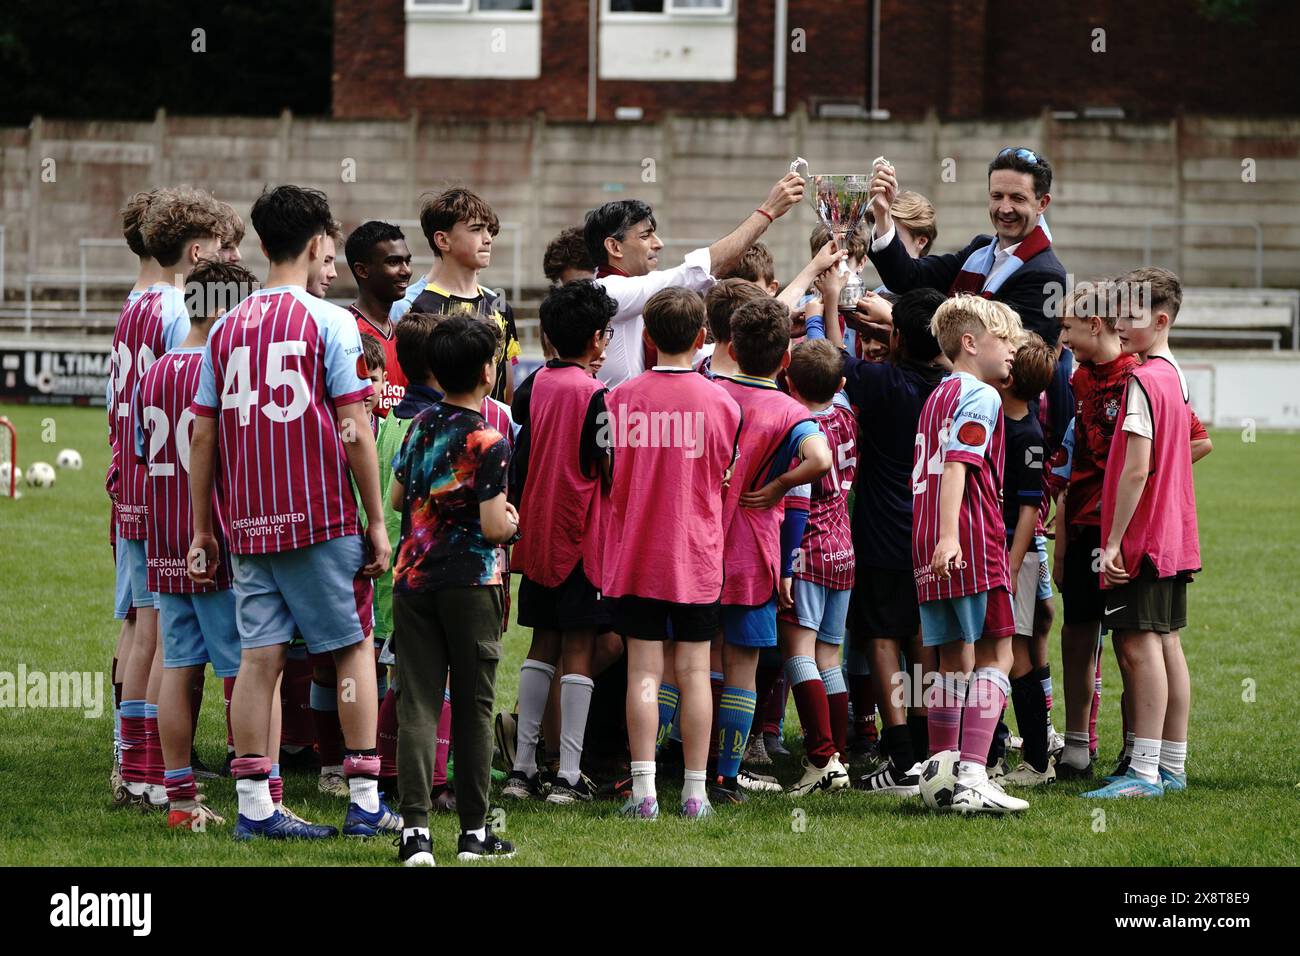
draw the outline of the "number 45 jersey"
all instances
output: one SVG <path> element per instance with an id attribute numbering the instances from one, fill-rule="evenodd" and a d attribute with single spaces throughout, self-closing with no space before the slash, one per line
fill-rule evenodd
<path id="1" fill-rule="evenodd" d="M 919 603 L 980 593 L 999 587 L 1008 588 L 1006 538 L 1001 506 L 1005 439 L 1001 398 L 997 390 L 966 372 L 947 375 L 925 402 L 918 422 L 913 473 L 913 569 Z M 940 534 L 940 485 L 946 461 L 968 465 L 957 530 L 962 557 L 947 580 L 934 576 L 930 565 Z"/>
<path id="2" fill-rule="evenodd" d="M 337 537 L 360 533 L 357 510 L 340 428 L 368 428 L 368 422 L 336 423 L 335 408 L 361 401 L 372 392 L 356 324 L 349 313 L 292 285 L 257 290 L 215 323 L 205 348 L 198 392 L 191 406 L 196 415 L 217 418 L 218 442 L 215 470 L 229 520 L 231 550 L 237 554 L 265 554 L 297 549 Z"/>
<path id="3" fill-rule="evenodd" d="M 154 593 L 189 594 L 221 590 L 231 587 L 231 563 L 226 544 L 229 534 L 219 483 L 214 486 L 213 521 L 221 552 L 213 585 L 197 585 L 188 575 L 187 555 L 193 537 L 189 485 L 190 439 L 195 415 L 190 406 L 198 387 L 203 359 L 203 348 L 179 348 L 166 353 L 146 371 L 136 391 L 131 414 L 135 463 L 145 472 L 146 534 L 148 589 Z"/>

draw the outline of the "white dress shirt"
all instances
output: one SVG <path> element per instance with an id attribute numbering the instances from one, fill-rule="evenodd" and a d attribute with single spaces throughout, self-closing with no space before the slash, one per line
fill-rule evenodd
<path id="1" fill-rule="evenodd" d="M 611 388 L 645 371 L 642 333 L 644 328 L 643 310 L 646 302 L 661 289 L 680 286 L 702 293 L 706 292 L 717 282 L 711 273 L 711 262 L 708 248 L 700 248 L 689 253 L 680 265 L 672 269 L 652 272 L 642 276 L 609 275 L 595 279 L 618 304 L 618 310 L 611 322 L 613 334 L 606 348 L 605 361 L 598 374 L 599 379 Z"/>

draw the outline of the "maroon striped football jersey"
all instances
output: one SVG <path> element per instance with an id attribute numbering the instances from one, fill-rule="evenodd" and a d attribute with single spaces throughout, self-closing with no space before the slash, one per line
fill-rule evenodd
<path id="1" fill-rule="evenodd" d="M 1002 404 L 997 390 L 966 372 L 947 375 L 924 404 L 918 425 L 913 470 L 913 569 L 920 603 L 980 593 L 1008 585 L 1007 554 L 1002 508 L 1002 484 L 1005 444 Z M 940 487 L 945 463 L 952 461 L 966 463 L 966 482 L 959 515 L 958 538 L 962 558 L 947 580 L 936 577 L 931 570 L 931 561 L 940 536 Z"/>

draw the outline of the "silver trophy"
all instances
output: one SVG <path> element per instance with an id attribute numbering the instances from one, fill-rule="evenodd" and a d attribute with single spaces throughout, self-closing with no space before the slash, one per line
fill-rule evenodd
<path id="1" fill-rule="evenodd" d="M 807 194 L 819 219 L 828 229 L 841 250 L 847 248 L 847 237 L 855 233 L 866 215 L 870 204 L 870 175 L 852 174 L 811 174 L 806 160 L 799 156 L 790 166 L 790 171 L 801 175 L 808 183 Z M 848 278 L 839 296 L 839 308 L 843 311 L 851 311 L 863 294 L 864 286 L 857 271 L 850 270 L 845 260 L 841 260 L 839 266 L 841 274 L 847 274 Z"/>

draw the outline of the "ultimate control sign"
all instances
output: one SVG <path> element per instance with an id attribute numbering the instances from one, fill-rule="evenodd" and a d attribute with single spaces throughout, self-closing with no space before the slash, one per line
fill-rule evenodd
<path id="1" fill-rule="evenodd" d="M 103 405 L 110 372 L 111 353 L 108 346 L 65 342 L 10 342 L 0 341 L 0 401 L 33 404 L 86 405 Z"/>

